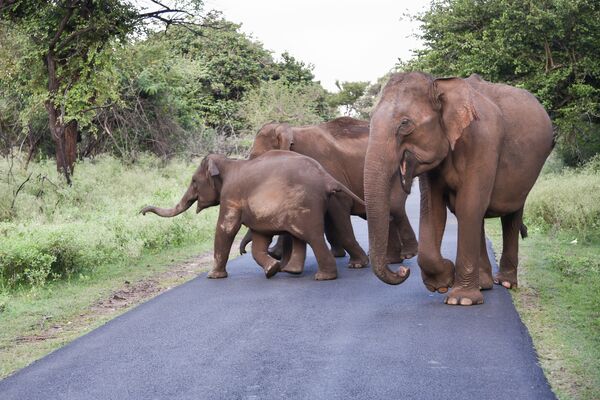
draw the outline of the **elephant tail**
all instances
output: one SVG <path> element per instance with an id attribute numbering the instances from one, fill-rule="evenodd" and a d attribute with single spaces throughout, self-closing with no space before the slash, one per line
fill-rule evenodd
<path id="1" fill-rule="evenodd" d="M 246 252 L 246 245 L 252 241 L 252 233 L 250 229 L 249 228 L 247 232 L 245 235 L 242 239 L 239 246 L 239 250 L 241 255 L 245 254 Z"/>
<path id="2" fill-rule="evenodd" d="M 365 205 L 365 202 L 344 185 L 329 175 L 329 181 L 327 187 L 328 193 L 335 194 L 341 192 L 345 193 L 355 201 L 361 205 Z"/>
<path id="3" fill-rule="evenodd" d="M 519 229 L 521 237 L 522 239 L 526 239 L 524 238 L 528 237 L 528 230 L 527 226 L 523 223 L 522 222 Z"/>

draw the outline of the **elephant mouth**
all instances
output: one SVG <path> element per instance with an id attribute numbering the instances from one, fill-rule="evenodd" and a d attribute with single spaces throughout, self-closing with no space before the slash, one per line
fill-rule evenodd
<path id="1" fill-rule="evenodd" d="M 403 190 L 408 194 L 410 194 L 415 170 L 418 164 L 418 160 L 416 156 L 408 150 L 404 150 L 400 164 L 401 182 Z"/>

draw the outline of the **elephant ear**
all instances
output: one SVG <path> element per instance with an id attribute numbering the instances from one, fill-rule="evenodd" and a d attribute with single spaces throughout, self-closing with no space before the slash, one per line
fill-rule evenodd
<path id="1" fill-rule="evenodd" d="M 220 172 L 213 158 L 209 157 L 208 160 L 208 164 L 207 169 L 210 177 L 212 177 L 216 176 L 220 174 Z"/>
<path id="2" fill-rule="evenodd" d="M 279 150 L 291 150 L 292 145 L 294 144 L 294 140 L 292 128 L 287 124 L 281 124 L 277 129 L 277 138 L 279 145 Z"/>
<path id="3" fill-rule="evenodd" d="M 214 182 L 216 175 L 217 177 L 220 173 L 219 169 L 213 157 L 213 155 L 208 155 L 206 159 L 206 173 L 208 180 L 209 185 L 211 188 L 215 188 L 215 182 Z"/>
<path id="4" fill-rule="evenodd" d="M 441 108 L 443 125 L 450 144 L 451 149 L 453 150 L 457 141 L 462 135 L 464 131 L 473 121 L 478 119 L 478 113 L 474 101 L 475 92 L 472 87 L 461 78 L 439 78 L 434 81 L 434 105 Z"/>

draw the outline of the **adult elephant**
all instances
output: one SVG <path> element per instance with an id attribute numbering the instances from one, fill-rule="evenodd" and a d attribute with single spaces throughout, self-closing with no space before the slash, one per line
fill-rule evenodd
<path id="1" fill-rule="evenodd" d="M 369 122 L 348 117 L 341 117 L 316 125 L 294 127 L 284 123 L 269 123 L 264 125 L 257 134 L 250 152 L 250 158 L 254 158 L 268 151 L 276 149 L 293 151 L 310 157 L 319 162 L 328 173 L 359 196 L 364 199 L 364 165 L 369 136 Z M 386 218 L 392 222 L 386 222 L 386 261 L 393 263 L 415 256 L 417 252 L 417 240 L 404 210 L 407 194 L 402 190 L 399 174 L 391 178 L 390 192 L 391 204 Z M 341 230 L 330 222 L 326 221 L 326 235 L 332 246 L 332 252 L 337 256 L 344 256 L 344 249 L 339 244 L 339 235 L 353 235 L 349 221 L 350 215 L 367 216 L 364 204 L 348 199 L 340 199 L 338 206 L 347 217 L 349 230 Z M 350 260 L 350 266 L 357 267 L 366 265 L 368 261 L 365 254 L 365 260 Z M 244 247 L 247 239 L 242 242 Z"/>
<path id="2" fill-rule="evenodd" d="M 390 181 L 399 168 L 404 190 L 409 193 L 414 176 L 420 175 L 421 203 L 418 261 L 426 288 L 445 294 L 452 287 L 445 300 L 447 304 L 471 305 L 484 303 L 481 289 L 492 288 L 494 281 L 508 288 L 517 286 L 518 232 L 525 233 L 522 218 L 525 200 L 554 144 L 551 121 L 542 106 L 529 92 L 506 85 L 488 83 L 475 74 L 467 79 L 455 78 L 435 79 L 423 73 L 414 72 L 393 75 L 385 87 L 371 119 L 371 131 L 365 165 L 365 197 L 367 205 L 371 262 L 374 273 L 387 284 L 400 284 L 409 276 L 409 269 L 402 267 L 395 273 L 388 268 L 385 256 L 388 220 Z M 483 220 L 487 217 L 502 217 L 503 251 L 498 275 L 492 278 L 491 267 L 486 250 Z M 458 244 L 456 265 L 441 256 L 440 247 L 445 225 L 447 207 L 455 214 L 458 222 Z"/>

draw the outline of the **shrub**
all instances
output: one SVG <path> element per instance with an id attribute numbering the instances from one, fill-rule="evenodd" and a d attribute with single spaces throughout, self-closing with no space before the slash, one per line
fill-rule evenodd
<path id="1" fill-rule="evenodd" d="M 567 169 L 560 173 L 548 173 L 541 176 L 529 196 L 525 207 L 527 223 L 533 224 L 546 231 L 552 229 L 570 231 L 583 239 L 600 238 L 600 171 L 600 158 L 596 157 L 579 169 Z"/>
<path id="2" fill-rule="evenodd" d="M 134 259 L 145 251 L 155 251 L 207 239 L 213 232 L 217 209 L 210 209 L 197 216 L 190 212 L 172 219 L 163 219 L 153 215 L 141 216 L 138 211 L 146 204 L 173 206 L 185 191 L 196 164 L 175 160 L 167 164 L 154 157 L 142 156 L 134 165 L 124 165 L 109 156 L 78 163 L 72 188 L 64 185 L 52 163 L 43 162 L 31 164 L 29 173 L 14 167 L 10 186 L 5 179 L 0 182 L 0 193 L 9 193 L 31 173 L 33 177 L 24 186 L 7 221 L 0 223 L 0 285 L 7 287 L 19 285 L 43 286 L 48 280 L 63 278 L 84 271 L 92 271 L 103 264 Z M 6 166 L 0 162 L 0 171 Z"/>

